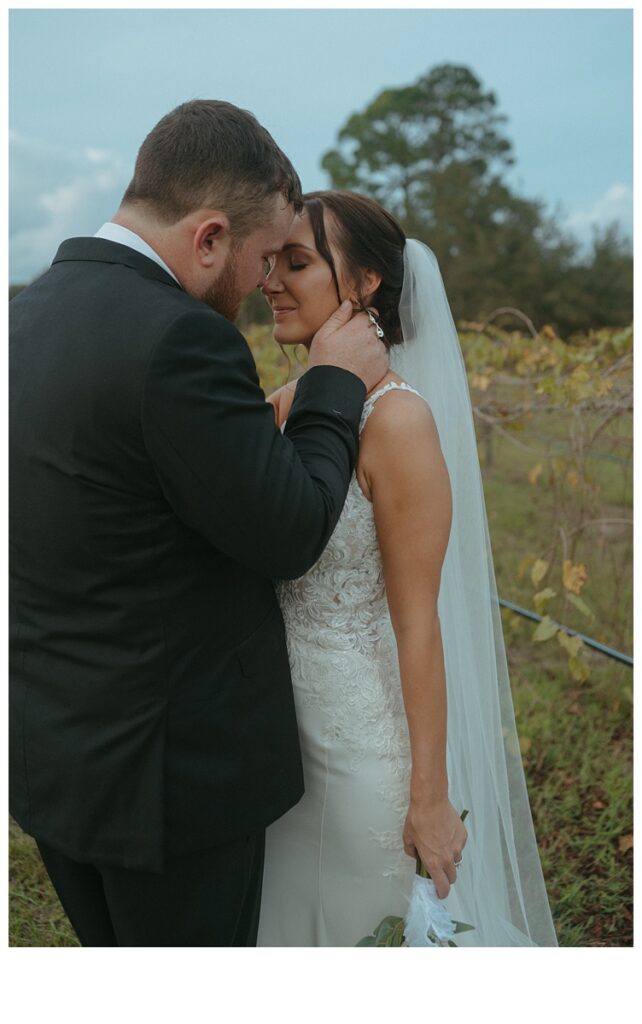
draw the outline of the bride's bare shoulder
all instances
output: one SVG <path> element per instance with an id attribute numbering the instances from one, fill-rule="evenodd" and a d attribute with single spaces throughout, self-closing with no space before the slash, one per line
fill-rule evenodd
<path id="1" fill-rule="evenodd" d="M 357 476 L 362 489 L 368 498 L 372 501 L 372 491 L 377 478 L 388 478 L 393 476 L 397 482 L 405 478 L 415 477 L 420 470 L 431 473 L 442 471 L 445 467 L 436 425 L 430 406 L 419 394 L 406 388 L 390 388 L 375 401 L 362 432 Z"/>
<path id="2" fill-rule="evenodd" d="M 414 436 L 423 441 L 430 439 L 439 443 L 436 425 L 430 406 L 424 399 L 408 386 L 391 387 L 379 396 L 373 404 L 362 433 L 362 446 L 376 446 L 401 440 L 411 441 Z M 406 385 L 405 381 L 395 375 L 394 380 L 387 383 Z"/>

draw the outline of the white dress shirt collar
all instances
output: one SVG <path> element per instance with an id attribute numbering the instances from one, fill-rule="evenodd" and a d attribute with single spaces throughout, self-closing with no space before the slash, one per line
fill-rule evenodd
<path id="1" fill-rule="evenodd" d="M 98 237 L 127 246 L 153 260 L 159 265 L 180 284 L 177 277 L 158 254 L 146 241 L 133 231 L 112 222 L 107 222 L 95 233 L 94 237 Z"/>

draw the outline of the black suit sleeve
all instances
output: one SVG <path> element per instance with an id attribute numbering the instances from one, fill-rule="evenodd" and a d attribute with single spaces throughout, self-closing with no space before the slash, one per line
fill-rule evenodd
<path id="1" fill-rule="evenodd" d="M 182 314 L 171 326 L 155 348 L 147 370 L 142 409 L 143 437 L 165 496 L 179 518 L 229 556 L 266 577 L 286 579 L 303 575 L 318 559 L 339 518 L 357 456 L 359 419 L 365 396 L 363 381 L 347 371 L 331 366 L 313 368 L 300 380 L 284 436 L 275 426 L 273 407 L 265 401 L 248 344 L 232 324 L 207 309 Z"/>

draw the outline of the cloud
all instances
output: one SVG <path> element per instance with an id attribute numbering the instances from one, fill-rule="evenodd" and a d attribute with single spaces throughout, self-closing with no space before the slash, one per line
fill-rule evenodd
<path id="1" fill-rule="evenodd" d="M 632 190 L 627 184 L 615 183 L 590 207 L 576 211 L 567 218 L 564 226 L 570 232 L 585 246 L 590 245 L 595 227 L 602 229 L 615 222 L 619 224 L 624 234 L 631 238 L 633 223 L 633 195 Z"/>
<path id="2" fill-rule="evenodd" d="M 9 239 L 10 281 L 18 283 L 29 281 L 49 265 L 61 241 L 68 237 L 92 234 L 116 209 L 129 178 L 129 170 L 114 152 L 94 148 L 76 149 L 53 145 L 12 130 L 9 134 L 10 152 L 10 224 Z"/>

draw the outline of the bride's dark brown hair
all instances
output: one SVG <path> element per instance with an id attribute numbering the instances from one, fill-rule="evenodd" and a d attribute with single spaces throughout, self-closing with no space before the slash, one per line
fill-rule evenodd
<path id="1" fill-rule="evenodd" d="M 403 282 L 403 252 L 406 239 L 403 231 L 395 219 L 377 202 L 363 195 L 349 191 L 315 191 L 303 195 L 304 207 L 310 219 L 317 250 L 330 266 L 340 303 L 342 298 L 335 266 L 328 241 L 324 219 L 324 209 L 332 214 L 332 236 L 342 254 L 346 276 L 354 281 L 359 303 L 365 309 L 362 282 L 364 271 L 371 270 L 381 275 L 381 283 L 374 295 L 368 297 L 368 306 L 375 308 L 385 336 L 384 341 L 387 347 L 403 342 L 398 310 Z"/>

